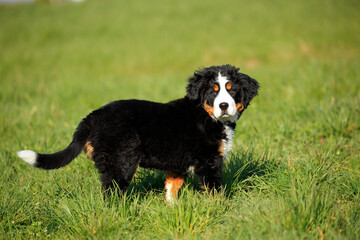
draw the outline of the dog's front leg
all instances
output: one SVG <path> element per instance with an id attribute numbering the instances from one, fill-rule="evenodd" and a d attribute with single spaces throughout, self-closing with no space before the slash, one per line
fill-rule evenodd
<path id="1" fill-rule="evenodd" d="M 185 177 L 184 175 L 179 175 L 172 173 L 167 173 L 166 177 L 165 186 L 165 200 L 170 203 L 173 204 L 177 198 L 178 197 L 178 193 L 181 188 L 183 185 Z"/>
<path id="2" fill-rule="evenodd" d="M 215 190 L 219 193 L 221 189 L 222 185 L 222 165 L 218 165 L 217 167 L 212 166 L 210 167 L 204 167 L 195 173 L 197 177 L 199 183 L 202 189 L 209 193 L 213 190 Z"/>

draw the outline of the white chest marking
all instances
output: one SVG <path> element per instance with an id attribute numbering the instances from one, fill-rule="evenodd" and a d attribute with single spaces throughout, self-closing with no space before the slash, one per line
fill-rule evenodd
<path id="1" fill-rule="evenodd" d="M 225 126 L 225 129 L 226 139 L 221 140 L 223 141 L 223 143 L 222 150 L 224 154 L 224 159 L 225 159 L 227 155 L 231 150 L 233 146 L 233 139 L 234 129 L 228 126 Z"/>

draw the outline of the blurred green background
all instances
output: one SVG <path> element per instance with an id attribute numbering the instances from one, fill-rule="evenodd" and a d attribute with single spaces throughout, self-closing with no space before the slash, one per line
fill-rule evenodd
<path id="1" fill-rule="evenodd" d="M 240 67 L 242 72 L 246 73 L 258 80 L 263 88 L 250 111 L 262 117 L 277 118 L 295 109 L 315 108 L 359 96 L 359 57 L 360 27 L 357 1 L 349 1 L 345 4 L 339 1 L 250 1 L 171 1 L 156 1 L 149 3 L 142 1 L 107 1 L 87 1 L 77 4 L 60 1 L 41 1 L 37 4 L 2 6 L 0 10 L 1 25 L 0 40 L 0 79 L 2 87 L 0 91 L 3 124 L 9 128 L 3 134 L 8 134 L 15 121 L 22 125 L 27 119 L 18 118 L 22 114 L 48 121 L 55 121 L 57 126 L 66 122 L 75 127 L 79 119 L 91 110 L 115 99 L 138 98 L 164 102 L 184 96 L 186 79 L 199 67 L 228 63 Z M 274 124 L 274 119 L 269 119 L 267 129 Z M 255 109 L 258 102 L 261 109 Z"/>
<path id="2" fill-rule="evenodd" d="M 360 2 L 356 0 L 342 1 L 333 0 L 273 1 L 257 0 L 249 1 L 211 0 L 207 1 L 179 0 L 170 1 L 114 0 L 73 2 L 44 0 L 31 4 L 0 5 L 0 161 L 2 172 L 0 218 L 1 230 L 5 237 L 29 238 L 45 227 L 52 230 L 39 236 L 102 238 L 109 235 L 137 238 L 147 233 L 156 238 L 212 238 L 238 236 L 245 233 L 245 238 L 320 238 L 325 237 L 355 239 L 359 237 L 360 122 Z M 113 100 L 134 98 L 165 102 L 184 96 L 187 78 L 199 67 L 231 63 L 260 82 L 261 90 L 239 122 L 235 137 L 234 156 L 227 161 L 224 176 L 227 194 L 232 196 L 229 210 L 214 204 L 214 215 L 204 212 L 195 214 L 198 220 L 182 225 L 177 222 L 165 223 L 164 228 L 148 228 L 138 222 L 152 223 L 129 213 L 128 230 L 114 228 L 113 222 L 92 216 L 92 210 L 100 215 L 104 211 L 123 219 L 124 215 L 116 210 L 95 210 L 91 207 L 80 214 L 73 199 L 56 194 L 64 187 L 82 201 L 88 196 L 99 196 L 100 192 L 92 192 L 91 187 L 73 190 L 73 184 L 100 187 L 91 162 L 83 156 L 64 169 L 48 172 L 30 168 L 16 158 L 15 152 L 22 149 L 33 149 L 40 152 L 58 151 L 67 145 L 78 122 L 91 111 Z M 285 171 L 274 172 L 270 166 L 264 168 L 270 173 L 258 177 L 267 179 L 260 183 L 251 170 L 242 172 L 242 181 L 236 182 L 228 172 L 233 161 L 249 164 L 258 159 L 290 168 Z M 148 198 L 140 200 L 140 210 L 156 209 L 153 214 L 168 214 L 162 206 L 162 193 L 155 191 L 152 203 Z M 71 211 L 75 219 L 87 218 L 83 226 L 73 226 L 65 220 Z M 306 195 L 315 185 L 323 198 Z M 169 213 L 174 219 L 181 218 L 180 208 Z M 158 181 L 157 186 L 162 186 L 161 175 L 148 181 Z M 185 190 L 183 206 L 191 202 Z M 57 202 L 66 200 L 67 206 L 59 206 Z M 268 201 L 262 211 L 255 210 Z M 104 232 L 94 231 L 105 226 Z M 253 176 L 250 188 L 248 176 Z M 32 210 L 24 212 L 24 206 Z M 62 186 L 53 186 L 56 181 Z M 232 171 L 245 171 L 241 168 Z"/>

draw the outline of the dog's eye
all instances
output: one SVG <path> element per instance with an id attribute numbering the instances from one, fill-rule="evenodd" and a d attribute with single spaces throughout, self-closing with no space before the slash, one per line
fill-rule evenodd
<path id="1" fill-rule="evenodd" d="M 228 82 L 225 87 L 226 87 L 226 88 L 231 95 L 235 94 L 235 90 L 232 88 L 232 84 Z"/>
<path id="2" fill-rule="evenodd" d="M 219 85 L 215 84 L 213 87 L 213 90 L 216 92 L 220 91 L 219 90 Z"/>
<path id="3" fill-rule="evenodd" d="M 220 90 L 219 85 L 215 84 L 213 86 L 213 92 L 210 93 L 214 96 L 216 96 L 218 94 L 219 90 Z"/>
<path id="4" fill-rule="evenodd" d="M 226 82 L 226 88 L 229 92 L 232 88 L 232 84 L 228 82 L 227 84 Z"/>

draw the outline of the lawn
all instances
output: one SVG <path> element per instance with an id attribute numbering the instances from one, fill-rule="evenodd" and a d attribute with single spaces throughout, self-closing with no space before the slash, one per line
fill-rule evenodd
<path id="1" fill-rule="evenodd" d="M 0 170 L 0 239 L 265 239 L 360 239 L 360 2 L 355 0 L 344 1 L 328 0 L 283 1 L 279 0 L 230 1 L 226 0 L 193 1 L 189 0 L 153 1 L 93 0 L 77 4 L 41 1 L 37 4 L 0 6 Z M 41 152 L 56 152 L 67 146 L 79 121 L 92 110 L 114 100 L 134 98 L 165 102 L 184 96 L 187 78 L 199 67 L 229 63 L 261 82 L 260 92 L 238 122 L 232 154 L 225 160 L 223 173 L 224 189 L 219 196 L 212 197 L 202 192 L 193 177 L 188 178 L 176 205 L 170 206 L 164 202 L 164 173 L 142 169 L 136 174 L 127 196 L 104 200 L 101 192 L 99 176 L 91 161 L 82 154 L 69 165 L 56 171 L 46 171 L 30 167 L 16 156 L 16 150 L 31 149 Z"/>

